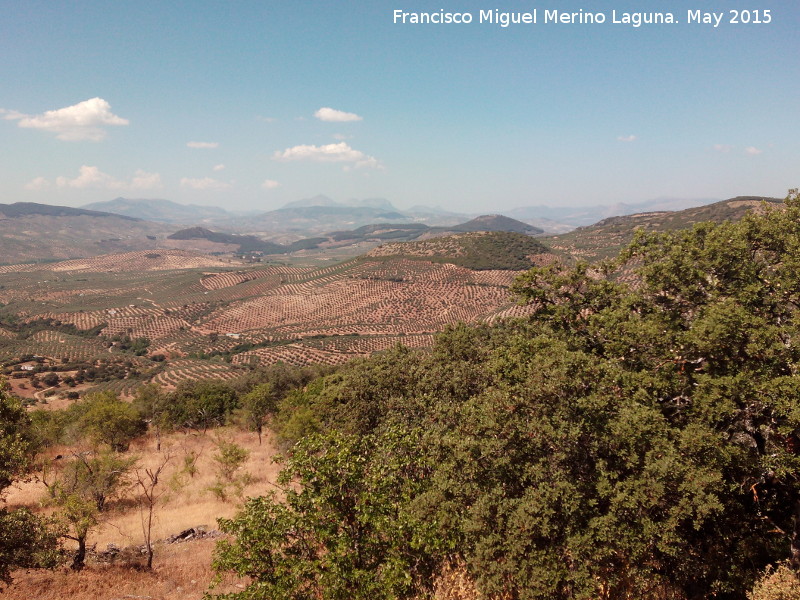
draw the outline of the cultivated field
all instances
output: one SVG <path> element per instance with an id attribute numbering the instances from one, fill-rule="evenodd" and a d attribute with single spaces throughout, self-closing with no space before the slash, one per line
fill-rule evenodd
<path id="1" fill-rule="evenodd" d="M 475 239 L 484 244 L 489 237 L 466 233 L 459 238 L 473 244 L 460 253 L 458 240 L 436 240 L 435 262 L 427 255 L 431 242 L 409 246 L 410 255 L 402 255 L 403 244 L 391 244 L 387 249 L 343 262 L 316 267 L 281 264 L 244 265 L 184 251 L 161 249 L 44 264 L 0 267 L 0 359 L 8 369 L 19 369 L 23 358 L 39 357 L 40 370 L 58 370 L 60 365 L 97 366 L 100 361 L 129 363 L 133 358 L 123 341 L 145 338 L 150 345 L 126 367 L 124 381 L 97 381 L 93 385 L 126 394 L 147 379 L 171 387 L 185 380 L 231 378 L 249 368 L 281 362 L 297 366 L 309 364 L 336 365 L 401 343 L 413 347 L 431 346 L 434 334 L 450 323 L 491 321 L 520 313 L 507 291 L 518 271 L 499 269 L 476 270 L 446 262 L 445 251 L 461 255 L 474 251 Z M 42 387 L 17 387 L 15 391 L 30 396 Z M 61 385 L 53 393 L 67 391 Z"/>

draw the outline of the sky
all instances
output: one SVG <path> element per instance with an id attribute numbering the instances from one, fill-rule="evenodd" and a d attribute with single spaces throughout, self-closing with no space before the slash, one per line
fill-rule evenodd
<path id="1" fill-rule="evenodd" d="M 786 196 L 787 189 L 800 186 L 800 9 L 796 0 L 565 0 L 485 2 L 469 0 L 246 1 L 0 1 L 0 204 L 22 201 L 74 206 L 117 198 L 154 198 L 240 210 L 272 210 L 292 201 L 323 194 L 338 201 L 384 197 L 401 209 L 423 204 L 461 212 L 482 213 L 533 205 L 571 206 L 638 202 L 656 198 L 726 198 L 738 195 Z M 536 13 L 536 23 L 501 24 L 481 20 L 481 12 Z M 414 13 L 470 15 L 472 23 L 411 23 Z M 677 22 L 634 25 L 622 22 L 629 13 L 671 13 Z M 690 10 L 718 14 L 719 23 L 687 23 Z"/>

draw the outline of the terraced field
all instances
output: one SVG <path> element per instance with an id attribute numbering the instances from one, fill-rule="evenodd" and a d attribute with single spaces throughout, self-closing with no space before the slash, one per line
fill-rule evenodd
<path id="1" fill-rule="evenodd" d="M 185 379 L 228 378 L 245 368 L 282 362 L 295 365 L 318 363 L 334 365 L 402 343 L 414 347 L 432 346 L 434 333 L 457 321 L 480 322 L 518 313 L 507 291 L 518 271 L 498 269 L 476 270 L 446 262 L 441 245 L 434 261 L 425 256 L 403 256 L 394 243 L 390 255 L 369 255 L 322 267 L 302 267 L 278 264 L 250 265 L 223 262 L 215 258 L 177 250 L 153 250 L 54 263 L 0 268 L 0 358 L 8 363 L 27 353 L 60 360 L 89 361 L 124 351 L 108 340 L 148 338 L 147 355 L 161 361 L 153 380 L 171 386 Z M 131 384 L 102 384 L 130 392 Z M 468 240 L 481 235 L 465 234 Z M 86 335 L 89 329 L 100 335 Z"/>

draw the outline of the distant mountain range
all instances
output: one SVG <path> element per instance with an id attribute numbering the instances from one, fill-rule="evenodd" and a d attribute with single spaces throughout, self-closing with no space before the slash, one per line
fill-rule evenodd
<path id="1" fill-rule="evenodd" d="M 665 198 L 660 198 L 637 203 L 616 203 L 611 205 L 567 206 L 562 207 L 541 205 L 516 208 L 504 212 L 508 215 L 518 219 L 536 224 L 548 230 L 555 227 L 566 225 L 572 228 L 591 225 L 603 219 L 615 216 L 622 216 L 644 212 L 663 211 L 679 211 L 720 201 L 721 199 L 701 198 L 697 199 Z"/>
<path id="2" fill-rule="evenodd" d="M 318 195 L 311 198 L 290 202 L 283 206 L 284 209 L 293 208 L 324 207 L 372 208 L 390 211 L 398 211 L 388 200 L 383 198 L 357 199 L 352 199 L 345 202 L 338 202 L 324 195 Z"/>
<path id="3" fill-rule="evenodd" d="M 482 231 L 501 231 L 537 235 L 550 233 L 554 249 L 591 259 L 612 253 L 628 240 L 637 225 L 652 229 L 680 227 L 703 219 L 718 220 L 737 218 L 760 202 L 760 197 L 737 198 L 678 211 L 666 212 L 664 208 L 684 205 L 689 201 L 665 199 L 615 207 L 624 212 L 644 208 L 649 211 L 598 219 L 592 227 L 582 227 L 571 233 L 551 234 L 570 230 L 570 225 L 531 226 L 530 222 L 545 221 L 544 217 L 517 219 L 502 215 L 488 215 L 469 220 L 462 215 L 443 212 L 438 215 L 398 211 L 382 198 L 350 202 L 361 206 L 350 206 L 319 196 L 291 206 L 242 219 L 220 208 L 178 204 L 164 200 L 135 200 L 119 198 L 106 203 L 97 203 L 78 208 L 29 203 L 0 204 L 0 262 L 11 263 L 83 257 L 115 252 L 126 252 L 168 247 L 201 252 L 260 252 L 264 254 L 284 254 L 303 250 L 323 252 L 335 248 L 338 256 L 360 253 L 372 246 L 386 242 L 423 240 L 461 232 Z M 540 212 L 563 221 L 590 219 L 588 215 L 615 212 L 608 207 L 592 207 L 584 209 L 557 209 L 542 207 Z M 533 207 L 510 212 L 521 216 L 533 214 Z M 128 214 L 117 214 L 95 208 L 117 208 Z M 190 228 L 179 220 L 189 220 Z"/>
<path id="4" fill-rule="evenodd" d="M 156 222 L 181 224 L 186 223 L 192 224 L 231 219 L 234 215 L 219 207 L 195 205 L 193 204 L 185 205 L 162 199 L 128 199 L 119 197 L 109 201 L 91 203 L 83 206 L 84 209 L 107 212 L 130 217 L 141 218 Z"/>
<path id="5" fill-rule="evenodd" d="M 237 251 L 243 253 L 283 254 L 304 250 L 350 246 L 369 242 L 374 244 L 386 242 L 409 241 L 421 238 L 427 239 L 467 232 L 508 232 L 529 235 L 537 235 L 544 232 L 527 224 L 501 215 L 486 215 L 452 227 L 430 227 L 421 223 L 400 223 L 372 224 L 349 230 L 334 231 L 318 237 L 304 238 L 288 244 L 277 244 L 249 235 L 239 235 L 212 231 L 202 227 L 194 227 L 181 230 L 169 236 L 168 240 L 199 241 L 238 246 Z M 283 210 L 302 211 L 304 207 Z M 320 208 L 334 210 L 342 207 L 326 207 Z"/>
<path id="6" fill-rule="evenodd" d="M 87 204 L 81 209 L 106 212 L 134 218 L 145 218 L 151 221 L 180 225 L 198 225 L 238 233 L 268 236 L 290 233 L 296 238 L 314 236 L 336 230 L 352 229 L 378 223 L 422 223 L 432 227 L 450 227 L 461 224 L 475 216 L 424 206 L 416 206 L 409 209 L 398 209 L 385 198 L 351 199 L 340 203 L 322 194 L 313 197 L 290 202 L 281 208 L 264 212 L 248 211 L 246 215 L 214 206 L 186 205 L 162 199 L 134 199 L 118 198 L 109 201 Z M 577 227 L 590 225 L 608 217 L 656 211 L 675 211 L 705 205 L 720 199 L 694 199 L 660 198 L 638 203 L 619 203 L 611 205 L 570 206 L 527 206 L 504 211 L 505 215 L 553 234 L 565 233 Z"/>

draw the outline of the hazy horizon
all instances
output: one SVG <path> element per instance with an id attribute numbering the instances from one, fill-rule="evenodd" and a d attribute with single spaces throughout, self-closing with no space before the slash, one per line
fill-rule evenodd
<path id="1" fill-rule="evenodd" d="M 660 2 L 658 10 L 677 21 L 652 24 L 614 23 L 632 4 L 627 0 L 600 0 L 589 7 L 573 0 L 538 6 L 517 2 L 495 7 L 469 0 L 432 6 L 418 0 L 404 7 L 384 1 L 324 4 L 178 2 L 167 5 L 84 0 L 73 7 L 41 1 L 6 5 L 0 27 L 1 79 L 12 84 L 0 91 L 0 203 L 35 202 L 76 207 L 117 197 L 166 199 L 179 203 L 265 212 L 320 193 L 340 202 L 353 198 L 385 198 L 402 210 L 419 204 L 462 213 L 498 213 L 519 207 L 635 204 L 659 198 L 722 199 L 740 195 L 783 196 L 799 183 L 800 150 L 795 138 L 800 77 L 800 10 L 789 0 L 770 0 L 746 10 L 749 23 L 733 23 L 731 7 L 719 0 L 701 10 L 687 0 Z M 394 11 L 470 14 L 471 24 L 417 24 L 398 22 Z M 480 22 L 496 11 L 537 11 L 537 23 Z M 555 11 L 574 22 L 546 22 Z M 709 13 L 709 23 L 687 21 Z"/>

